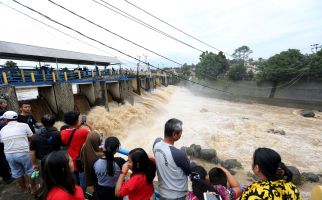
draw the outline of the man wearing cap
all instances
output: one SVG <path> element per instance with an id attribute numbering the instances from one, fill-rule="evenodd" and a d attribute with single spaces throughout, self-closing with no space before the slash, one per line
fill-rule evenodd
<path id="1" fill-rule="evenodd" d="M 28 125 L 28 124 L 17 122 L 18 114 L 13 111 L 6 111 L 2 117 L 5 121 L 8 124 L 2 128 L 0 132 L 0 142 L 4 142 L 4 149 L 5 155 L 10 166 L 13 178 L 17 179 L 20 186 L 24 191 L 28 191 L 27 187 L 25 182 L 24 175 L 28 175 L 31 184 L 32 165 L 31 161 L 29 157 L 29 143 L 28 141 L 33 134 L 31 130 Z"/>
<path id="2" fill-rule="evenodd" d="M 4 145 L 1 141 L 0 146 L 0 175 L 5 183 L 7 184 L 11 183 L 13 179 L 12 178 L 10 172 L 10 168 L 6 159 L 4 152 Z M 4 99 L 0 99 L 0 131 L 6 124 L 4 119 L 2 119 L 2 115 L 6 112 L 7 105 L 7 101 Z"/>

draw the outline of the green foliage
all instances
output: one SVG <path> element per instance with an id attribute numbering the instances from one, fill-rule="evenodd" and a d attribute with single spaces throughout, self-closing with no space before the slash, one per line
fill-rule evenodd
<path id="1" fill-rule="evenodd" d="M 247 62 L 249 58 L 249 56 L 252 52 L 253 54 L 253 52 L 248 46 L 244 45 L 240 47 L 235 50 L 233 54 L 234 58 L 239 61 L 244 60 L 242 61 Z"/>
<path id="2" fill-rule="evenodd" d="M 322 48 L 321 50 L 317 52 L 317 53 L 310 56 L 309 71 L 309 75 L 308 75 L 310 79 L 318 80 L 322 80 Z"/>
<path id="3" fill-rule="evenodd" d="M 191 75 L 191 71 L 194 66 L 195 65 L 189 65 L 185 63 L 179 70 L 180 73 L 184 76 L 189 77 Z"/>
<path id="4" fill-rule="evenodd" d="M 242 80 L 245 76 L 246 78 L 246 68 L 245 68 L 243 63 L 241 61 L 240 63 L 234 64 L 230 67 L 228 74 L 228 77 L 232 80 Z"/>
<path id="5" fill-rule="evenodd" d="M 16 68 L 17 67 L 17 63 L 16 63 L 12 61 L 6 61 L 5 66 L 5 68 Z"/>
<path id="6" fill-rule="evenodd" d="M 200 62 L 196 65 L 196 75 L 197 77 L 202 79 L 207 78 L 205 79 L 216 80 L 219 75 L 224 74 L 226 73 L 229 67 L 228 61 L 222 51 L 217 54 L 210 52 L 206 51 L 201 54 L 199 60 L 200 58 Z"/>
<path id="7" fill-rule="evenodd" d="M 288 81 L 299 76 L 299 74 L 308 70 L 306 63 L 306 58 L 299 50 L 295 49 L 290 49 L 286 51 L 284 51 L 269 58 L 269 59 L 258 64 L 257 69 L 258 72 L 256 78 L 258 81 L 262 81 L 266 80 L 268 81 L 279 82 Z"/>

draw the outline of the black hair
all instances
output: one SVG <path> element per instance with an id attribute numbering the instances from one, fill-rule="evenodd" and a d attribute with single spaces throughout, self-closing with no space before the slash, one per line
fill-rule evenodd
<path id="1" fill-rule="evenodd" d="M 212 168 L 209 172 L 209 178 L 210 182 L 214 185 L 221 185 L 227 187 L 227 176 L 225 172 L 220 168 L 216 167 Z"/>
<path id="2" fill-rule="evenodd" d="M 42 159 L 41 164 L 41 174 L 43 181 L 42 187 L 36 196 L 37 199 L 44 200 L 46 199 L 48 194 L 54 187 L 58 187 L 62 189 L 73 196 L 76 193 L 75 184 L 69 165 L 69 160 L 70 158 L 67 151 L 60 150 L 62 151 L 56 151 L 52 152 Z"/>
<path id="3" fill-rule="evenodd" d="M 129 157 L 131 158 L 132 162 L 132 169 L 133 174 L 140 173 L 142 173 L 146 175 L 147 184 L 148 183 L 152 183 L 153 180 L 156 174 L 156 167 L 154 163 L 150 160 L 146 152 L 141 148 L 135 148 L 129 152 Z"/>
<path id="4" fill-rule="evenodd" d="M 173 134 L 182 132 L 182 121 L 179 120 L 175 118 L 171 118 L 173 119 L 168 120 L 165 125 L 164 135 L 165 137 L 169 137 L 173 136 Z"/>
<path id="5" fill-rule="evenodd" d="M 80 113 L 78 112 L 71 111 L 64 114 L 64 122 L 68 125 L 72 126 L 76 124 L 79 119 L 79 117 Z"/>
<path id="6" fill-rule="evenodd" d="M 204 200 L 204 198 L 203 193 L 208 191 L 211 192 L 217 192 L 216 190 L 211 183 L 206 180 L 207 171 L 201 166 L 199 166 L 197 165 L 191 169 L 191 175 L 190 175 L 192 183 L 192 190 L 194 195 L 200 200 Z"/>
<path id="7" fill-rule="evenodd" d="M 56 117 L 55 116 L 50 114 L 48 114 L 44 115 L 41 119 L 41 123 L 43 124 L 43 126 L 47 127 L 51 127 L 55 124 L 56 120 Z"/>
<path id="8" fill-rule="evenodd" d="M 113 176 L 114 174 L 114 155 L 119 147 L 120 147 L 120 141 L 115 137 L 109 137 L 107 138 L 106 138 L 104 146 L 105 150 L 105 156 L 107 161 L 107 173 L 109 176 Z"/>
<path id="9" fill-rule="evenodd" d="M 24 105 L 31 105 L 29 101 L 24 101 L 26 100 L 22 101 L 19 101 L 18 105 L 19 103 L 19 108 L 20 108 Z"/>
<path id="10" fill-rule="evenodd" d="M 70 128 L 70 126 L 66 124 L 62 126 L 61 125 L 60 131 L 62 131 L 66 129 Z"/>
<path id="11" fill-rule="evenodd" d="M 253 166 L 258 165 L 261 171 L 266 178 L 266 179 L 270 181 L 274 181 L 279 180 L 284 178 L 284 176 L 287 181 L 292 181 L 292 172 L 286 167 L 284 163 L 281 162 L 281 157 L 277 152 L 272 149 L 266 148 L 259 148 L 255 150 L 253 157 Z"/>

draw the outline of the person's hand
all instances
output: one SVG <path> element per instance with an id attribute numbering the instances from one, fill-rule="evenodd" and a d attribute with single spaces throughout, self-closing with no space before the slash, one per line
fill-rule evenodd
<path id="1" fill-rule="evenodd" d="M 33 165 L 32 168 L 34 170 L 39 170 L 39 166 L 37 165 Z"/>
<path id="2" fill-rule="evenodd" d="M 129 163 L 127 160 L 127 162 L 123 164 L 122 168 L 122 172 L 123 174 L 127 174 L 129 170 Z"/>

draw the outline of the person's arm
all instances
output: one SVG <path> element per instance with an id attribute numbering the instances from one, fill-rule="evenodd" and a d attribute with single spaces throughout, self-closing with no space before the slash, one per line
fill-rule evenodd
<path id="1" fill-rule="evenodd" d="M 225 173 L 227 177 L 228 183 L 231 189 L 235 192 L 236 196 L 236 200 L 242 193 L 242 192 L 239 182 L 237 180 L 226 168 L 222 167 L 221 168 Z"/>
<path id="2" fill-rule="evenodd" d="M 120 197 L 122 196 L 120 196 L 120 192 L 123 182 L 124 182 L 124 178 L 128 172 L 129 169 L 128 162 L 127 162 L 123 164 L 121 173 L 119 177 L 118 178 L 115 189 L 115 196 Z"/>
<path id="3" fill-rule="evenodd" d="M 191 168 L 192 162 L 191 164 L 186 154 L 182 151 L 172 146 L 170 146 L 170 149 L 173 159 L 177 166 L 181 168 L 187 176 L 191 173 Z"/>
<path id="4" fill-rule="evenodd" d="M 35 169 L 39 169 L 39 168 L 36 157 L 36 151 L 35 150 L 31 150 L 29 153 L 30 159 L 32 162 L 32 166 L 33 164 L 32 168 Z"/>
<path id="5" fill-rule="evenodd" d="M 31 138 L 33 134 L 33 133 L 28 124 L 25 124 L 25 131 L 29 142 L 30 140 L 31 142 Z"/>

